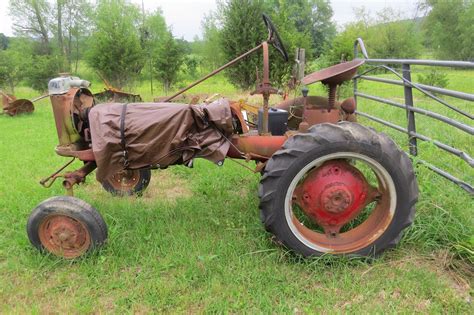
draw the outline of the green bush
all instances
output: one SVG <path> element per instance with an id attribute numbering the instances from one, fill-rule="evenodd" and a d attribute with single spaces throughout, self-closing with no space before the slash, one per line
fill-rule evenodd
<path id="1" fill-rule="evenodd" d="M 432 86 L 443 88 L 447 87 L 449 81 L 446 74 L 441 71 L 435 69 L 431 69 L 426 75 L 420 74 L 417 76 L 418 80 L 419 83 Z"/>

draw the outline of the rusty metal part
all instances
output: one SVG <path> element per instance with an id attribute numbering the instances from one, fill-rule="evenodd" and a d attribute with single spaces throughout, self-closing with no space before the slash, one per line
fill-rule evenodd
<path id="1" fill-rule="evenodd" d="M 38 234 L 41 244 L 50 252 L 58 256 L 70 259 L 79 257 L 87 251 L 91 244 L 91 238 L 87 229 L 83 223 L 76 219 L 66 215 L 58 214 L 53 214 L 46 217 L 39 225 Z"/>
<path id="2" fill-rule="evenodd" d="M 64 178 L 63 183 L 62 183 L 64 188 L 68 190 L 71 190 L 75 184 L 79 184 L 85 182 L 85 179 L 87 175 L 97 168 L 97 166 L 95 162 L 88 162 L 84 164 L 84 166 L 79 169 L 72 172 L 65 173 L 63 176 Z"/>
<path id="3" fill-rule="evenodd" d="M 29 100 L 25 99 L 19 99 L 7 104 L 9 105 L 3 108 L 3 109 L 5 113 L 11 116 L 14 116 L 22 114 L 31 113 L 34 111 L 34 107 L 33 103 Z"/>
<path id="4" fill-rule="evenodd" d="M 336 123 L 341 120 L 344 120 L 344 116 L 341 110 L 341 103 L 336 101 L 334 107 L 336 111 L 328 111 L 328 99 L 323 97 L 315 96 L 308 96 L 306 97 L 300 97 L 282 102 L 274 106 L 277 108 L 287 110 L 289 113 L 288 127 L 294 129 L 298 129 L 302 132 L 313 125 L 321 123 Z M 304 124 L 301 126 L 301 122 L 307 123 L 308 127 Z M 302 129 L 299 127 L 305 127 Z"/>
<path id="5" fill-rule="evenodd" d="M 320 81 L 324 84 L 331 84 L 338 85 L 348 80 L 352 79 L 357 72 L 357 68 L 366 62 L 362 59 L 354 59 L 353 61 L 338 64 L 318 71 L 310 74 L 306 76 L 302 79 L 302 84 L 308 85 Z"/>
<path id="6" fill-rule="evenodd" d="M 48 97 L 48 94 L 37 97 L 31 100 L 25 99 L 18 99 L 13 95 L 7 94 L 0 90 L 0 95 L 2 95 L 3 112 L 8 115 L 13 116 L 26 113 L 30 113 L 34 111 L 34 107 L 33 103 L 44 98 Z"/>
<path id="7" fill-rule="evenodd" d="M 228 157 L 235 158 L 242 158 L 242 152 L 245 154 L 249 153 L 252 160 L 265 161 L 269 159 L 276 151 L 280 149 L 284 143 L 288 138 L 287 136 L 263 136 L 253 135 L 255 136 L 248 135 L 244 136 L 234 135 L 231 140 L 233 146 L 231 146 L 227 154 Z"/>
<path id="8" fill-rule="evenodd" d="M 76 150 L 82 149 L 84 147 L 76 144 L 82 139 L 80 135 L 74 126 L 74 124 L 71 116 L 74 99 L 75 95 L 81 89 L 77 88 L 70 88 L 66 94 L 56 95 L 51 95 L 50 98 L 53 110 L 59 142 L 59 146 L 72 146 Z"/>
<path id="9" fill-rule="evenodd" d="M 64 165 L 59 169 L 49 176 L 43 179 L 39 182 L 43 187 L 47 188 L 51 187 L 51 186 L 58 177 L 62 177 L 62 176 L 58 174 L 65 169 L 67 167 L 73 162 L 74 162 L 75 158 L 72 158 L 71 160 Z"/>
<path id="10" fill-rule="evenodd" d="M 238 103 L 241 111 L 244 110 L 254 115 L 258 115 L 258 111 L 260 107 L 260 106 L 247 103 L 243 100 L 241 100 L 232 103 Z"/>
<path id="11" fill-rule="evenodd" d="M 101 78 L 105 85 L 104 91 L 100 92 L 94 94 L 94 98 L 99 102 L 141 102 L 143 101 L 140 95 L 127 92 L 121 90 L 115 87 L 99 72 L 97 72 L 98 76 Z"/>
<path id="12" fill-rule="evenodd" d="M 344 110 L 344 112 L 348 114 L 352 114 L 355 113 L 356 109 L 356 102 L 354 98 L 355 97 L 351 97 L 346 99 L 341 103 L 340 107 Z"/>
<path id="13" fill-rule="evenodd" d="M 267 161 L 263 162 L 258 162 L 256 166 L 254 171 L 255 173 L 259 173 L 262 172 L 265 167 L 267 163 Z"/>
<path id="14" fill-rule="evenodd" d="M 32 101 L 25 99 L 18 99 L 13 95 L 7 94 L 0 90 L 0 95 L 2 95 L 2 105 L 3 113 L 8 115 L 13 116 L 26 113 L 30 113 L 34 111 L 34 107 Z"/>
<path id="15" fill-rule="evenodd" d="M 1 89 L 0 91 L 0 95 L 2 95 L 2 103 L 4 106 L 11 102 L 12 102 L 17 99 L 16 98 L 14 95 L 5 93 Z"/>
<path id="16" fill-rule="evenodd" d="M 83 161 L 95 161 L 94 155 L 87 140 L 88 134 L 87 126 L 85 125 L 83 120 L 87 114 L 87 110 L 91 108 L 94 102 L 92 94 L 88 89 L 82 88 L 70 88 L 67 93 L 58 95 L 51 95 L 50 98 L 53 109 L 59 143 L 55 150 L 58 155 L 69 157 L 76 157 Z"/>
<path id="17" fill-rule="evenodd" d="M 271 94 L 277 94 L 278 90 L 272 87 L 269 77 L 269 58 L 268 45 L 267 41 L 262 43 L 263 57 L 263 78 L 262 82 L 257 82 L 257 86 L 255 90 L 250 94 L 252 95 L 257 94 L 261 94 L 263 97 L 263 111 L 262 124 L 263 126 L 261 135 L 269 135 L 268 124 L 269 99 Z"/>
<path id="18" fill-rule="evenodd" d="M 339 110 L 334 110 L 330 111 L 329 109 L 306 109 L 303 114 L 303 121 L 306 122 L 311 126 L 322 123 L 336 123 L 341 120 L 341 114 Z"/>
<path id="19" fill-rule="evenodd" d="M 140 95 L 127 92 L 119 91 L 121 90 L 116 90 L 104 89 L 104 91 L 100 92 L 94 94 L 94 99 L 96 99 L 98 103 L 107 102 L 141 102 L 143 101 Z"/>
<path id="20" fill-rule="evenodd" d="M 190 89 L 200 83 L 213 76 L 217 74 L 223 70 L 236 63 L 242 59 L 253 53 L 261 48 L 263 44 L 261 44 L 243 54 L 224 65 L 198 80 L 192 83 L 171 96 L 163 100 L 163 102 L 168 102 L 172 100 L 176 97 Z"/>
<path id="21" fill-rule="evenodd" d="M 128 191 L 133 190 L 134 187 L 139 183 L 140 179 L 140 170 L 124 170 L 117 173 L 116 173 L 109 178 L 108 177 L 108 181 L 113 188 L 117 191 Z"/>
<path id="22" fill-rule="evenodd" d="M 324 84 L 328 86 L 328 103 L 327 108 L 330 112 L 334 107 L 336 99 L 337 86 L 341 84 L 345 81 L 352 79 L 357 72 L 358 67 L 360 67 L 365 61 L 362 59 L 356 59 L 349 62 L 341 63 L 321 70 L 308 75 L 302 79 L 302 84 L 311 84 L 320 81 Z"/>
<path id="23" fill-rule="evenodd" d="M 240 102 L 231 102 L 230 105 L 232 115 L 238 119 L 241 126 L 242 130 L 243 133 L 247 133 L 249 130 L 246 122 L 242 114 L 241 110 L 241 106 Z"/>
<path id="24" fill-rule="evenodd" d="M 70 146 L 56 146 L 55 151 L 58 155 L 66 157 L 73 157 L 77 158 L 82 161 L 86 162 L 91 161 L 95 161 L 95 156 L 92 149 L 76 150 L 74 150 L 74 148 Z"/>
<path id="25" fill-rule="evenodd" d="M 325 163 L 316 169 L 309 172 L 303 182 L 298 185 L 295 190 L 293 196 L 293 201 L 310 217 L 320 226 L 323 228 L 326 234 L 333 236 L 337 235 L 342 227 L 356 217 L 370 201 L 369 195 L 370 187 L 363 174 L 356 168 L 343 160 L 333 160 Z"/>
<path id="26" fill-rule="evenodd" d="M 341 108 L 343 112 L 343 119 L 347 121 L 353 122 L 357 122 L 356 110 L 357 108 L 356 102 L 354 97 L 350 97 L 342 102 L 341 104 Z"/>
<path id="27" fill-rule="evenodd" d="M 97 166 L 95 162 L 93 161 L 85 163 L 84 166 L 79 169 L 72 172 L 68 172 L 64 174 L 60 174 L 63 170 L 71 164 L 75 159 L 74 157 L 72 160 L 67 163 L 51 175 L 41 180 L 40 183 L 43 187 L 48 188 L 53 184 L 56 179 L 61 177 L 64 178 L 62 185 L 66 190 L 68 195 L 73 195 L 73 186 L 76 184 L 83 183 L 87 175 L 91 173 Z"/>
<path id="28" fill-rule="evenodd" d="M 183 103 L 193 105 L 201 103 L 204 103 L 208 104 L 217 98 L 220 95 L 217 93 L 209 96 L 208 94 L 188 94 L 184 93 L 172 99 L 174 100 L 172 101 L 178 103 Z M 168 96 L 160 96 L 155 98 L 154 97 L 153 102 L 158 103 L 166 102 L 168 98 Z"/>

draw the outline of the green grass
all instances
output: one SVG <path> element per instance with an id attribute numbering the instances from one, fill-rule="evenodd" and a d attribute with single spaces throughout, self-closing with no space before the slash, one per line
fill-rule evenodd
<path id="1" fill-rule="evenodd" d="M 59 182 L 46 190 L 38 184 L 40 179 L 50 174 L 67 160 L 54 154 L 57 137 L 48 99 L 37 103 L 35 114 L 19 117 L 0 116 L 0 159 L 2 163 L 0 188 L 0 313 L 90 313 L 94 312 L 137 313 L 165 312 L 170 313 L 339 313 L 343 312 L 372 313 L 472 313 L 472 262 L 463 247 L 472 250 L 473 225 L 472 212 L 474 205 L 472 197 L 458 187 L 420 166 L 417 173 L 421 193 L 414 225 L 409 229 L 398 247 L 373 261 L 325 256 L 319 259 L 301 260 L 274 244 L 259 222 L 257 190 L 259 177 L 229 160 L 220 168 L 202 160 L 197 161 L 193 169 L 177 166 L 164 171 L 155 171 L 149 188 L 142 198 L 111 198 L 90 175 L 86 184 L 75 189 L 76 196 L 87 201 L 100 211 L 109 227 L 109 241 L 103 249 L 86 258 L 72 262 L 42 255 L 32 248 L 26 236 L 25 226 L 30 210 L 46 198 L 64 193 Z M 460 177 L 473 183 L 471 169 L 449 157 L 444 160 L 433 146 L 423 144 L 420 151 L 424 158 L 458 171 Z M 454 144 L 472 152 L 472 139 L 464 134 L 449 133 L 437 125 L 419 121 L 420 131 L 432 132 L 435 137 L 446 137 Z M 360 109 L 404 124 L 404 112 L 383 105 L 360 101 Z M 239 93 L 218 77 L 206 85 L 195 89 L 195 93 L 226 92 L 236 98 Z M 365 81 L 360 88 L 376 95 L 397 97 L 398 87 L 386 88 Z M 450 88 L 454 88 L 470 78 L 464 87 L 472 90 L 472 74 L 454 72 L 460 75 L 455 79 L 450 78 Z M 389 133 L 404 147 L 407 137 L 366 121 L 361 121 Z M 18 96 L 31 97 L 35 94 L 26 88 L 18 88 Z M 136 91 L 145 94 L 148 86 L 144 82 Z M 425 98 L 417 95 L 416 104 L 425 102 Z M 443 112 L 439 106 L 427 104 Z M 145 100 L 152 99 L 149 94 L 144 96 Z"/>

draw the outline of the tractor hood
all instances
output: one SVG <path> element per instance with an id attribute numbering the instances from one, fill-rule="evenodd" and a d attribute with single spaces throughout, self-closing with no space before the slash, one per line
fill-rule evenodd
<path id="1" fill-rule="evenodd" d="M 220 99 L 210 104 L 194 105 L 170 103 L 130 103 L 126 104 L 116 103 L 101 104 L 93 107 L 89 114 L 92 147 L 97 163 L 97 180 L 101 182 L 110 176 L 124 169 L 135 169 L 155 167 L 163 168 L 173 164 L 184 164 L 189 165 L 194 157 L 202 157 L 221 165 L 229 149 L 230 144 L 227 140 L 233 133 L 231 112 L 229 102 L 225 99 Z"/>

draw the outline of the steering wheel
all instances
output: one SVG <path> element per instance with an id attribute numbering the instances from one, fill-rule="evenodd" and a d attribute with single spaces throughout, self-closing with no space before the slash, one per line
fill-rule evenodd
<path id="1" fill-rule="evenodd" d="M 263 12 L 262 17 L 267 28 L 269 33 L 269 36 L 267 41 L 272 44 L 273 47 L 280 52 L 286 62 L 290 59 L 289 58 L 286 50 L 277 31 L 269 17 L 264 13 Z"/>

